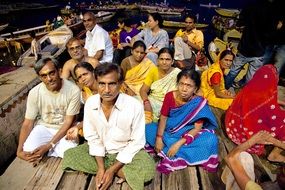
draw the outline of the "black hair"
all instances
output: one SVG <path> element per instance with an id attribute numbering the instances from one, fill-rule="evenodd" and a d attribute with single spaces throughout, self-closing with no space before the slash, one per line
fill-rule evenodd
<path id="1" fill-rule="evenodd" d="M 170 48 L 164 47 L 165 48 L 161 48 L 158 53 L 158 57 L 163 53 L 169 53 L 170 54 L 172 59 L 174 59 L 174 53 Z"/>
<path id="2" fill-rule="evenodd" d="M 190 18 L 193 19 L 194 23 L 198 22 L 197 21 L 197 19 L 196 15 L 189 13 L 191 14 L 186 15 L 184 20 L 186 20 L 186 18 Z"/>
<path id="3" fill-rule="evenodd" d="M 181 70 L 177 76 L 177 82 L 178 84 L 180 80 L 184 75 L 184 77 L 189 78 L 194 81 L 195 85 L 196 85 L 197 89 L 199 89 L 201 85 L 201 81 L 200 74 L 196 71 L 192 69 L 186 68 L 182 70 L 182 72 Z"/>
<path id="4" fill-rule="evenodd" d="M 94 68 L 93 67 L 90 63 L 86 62 L 81 62 L 77 64 L 76 64 L 73 70 L 73 72 L 76 76 L 75 72 L 76 73 L 75 71 L 79 68 L 84 68 L 89 71 L 93 73 L 94 72 Z"/>
<path id="5" fill-rule="evenodd" d="M 219 60 L 221 60 L 227 55 L 232 55 L 234 59 L 235 57 L 235 55 L 231 50 L 227 49 L 223 51 L 222 51 L 220 55 Z"/>
<path id="6" fill-rule="evenodd" d="M 144 42 L 140 40 L 139 40 L 135 42 L 134 43 L 132 47 L 132 50 L 136 49 L 138 47 L 143 47 L 144 51 L 146 50 L 146 46 Z"/>
<path id="7" fill-rule="evenodd" d="M 54 65 L 54 66 L 58 72 L 59 70 L 59 64 L 57 60 L 52 58 L 48 58 L 50 57 L 46 58 L 43 58 L 36 62 L 34 68 L 34 69 L 39 76 L 39 74 L 40 70 L 49 62 L 51 61 Z"/>
<path id="8" fill-rule="evenodd" d="M 153 21 L 158 21 L 158 24 L 161 29 L 163 26 L 163 20 L 162 16 L 158 13 L 149 13 L 149 17 L 150 16 L 155 20 Z"/>
<path id="9" fill-rule="evenodd" d="M 118 73 L 118 82 L 122 82 L 124 80 L 123 76 L 123 72 L 120 66 L 116 64 L 112 63 L 103 63 L 105 64 L 101 64 L 95 68 L 94 72 L 95 74 L 95 78 L 97 81 L 98 77 L 106 75 L 112 72 L 114 72 Z"/>

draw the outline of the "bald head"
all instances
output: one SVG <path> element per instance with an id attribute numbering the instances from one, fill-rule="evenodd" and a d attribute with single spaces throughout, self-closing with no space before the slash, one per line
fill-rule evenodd
<path id="1" fill-rule="evenodd" d="M 92 31 L 96 24 L 96 17 L 94 13 L 92 12 L 86 12 L 83 16 L 83 22 L 84 26 L 87 31 Z"/>

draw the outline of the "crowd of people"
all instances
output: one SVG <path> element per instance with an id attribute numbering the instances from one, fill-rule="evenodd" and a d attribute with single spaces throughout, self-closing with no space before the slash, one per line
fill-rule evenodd
<path id="1" fill-rule="evenodd" d="M 219 58 L 205 71 L 201 72 L 195 65 L 195 56 L 204 46 L 203 32 L 195 28 L 196 16 L 188 15 L 185 19 L 185 28 L 178 31 L 174 39 L 174 51 L 169 46 L 169 38 L 167 32 L 161 28 L 163 20 L 157 12 L 148 15 L 148 27 L 140 31 L 132 28 L 128 20 L 119 20 L 121 29 L 119 45 L 115 51 L 109 35 L 102 27 L 97 24 L 95 14 L 88 12 L 83 15 L 83 23 L 87 31 L 85 41 L 75 38 L 70 39 L 66 46 L 71 59 L 66 62 L 61 70 L 57 61 L 49 58 L 40 59 L 35 65 L 35 70 L 42 82 L 29 92 L 25 118 L 20 134 L 17 156 L 36 165 L 45 155 L 63 158 L 63 169 L 81 171 L 96 175 L 96 189 L 107 189 L 112 183 L 114 176 L 119 176 L 121 182 L 126 181 L 132 189 L 143 189 L 145 183 L 155 176 L 155 168 L 160 172 L 166 174 L 190 166 L 197 165 L 210 172 L 216 172 L 219 165 L 218 137 L 215 133 L 219 126 L 211 107 L 225 111 L 225 131 L 230 139 L 241 148 L 228 156 L 226 161 L 240 188 L 244 189 L 249 179 L 245 181 L 240 180 L 240 173 L 236 174 L 233 158 L 239 157 L 242 151 L 260 155 L 264 153 L 264 144 L 270 143 L 276 146 L 267 158 L 272 162 L 285 163 L 285 157 L 280 152 L 285 149 L 285 101 L 278 99 L 277 89 L 279 74 L 275 66 L 275 59 L 271 59 L 265 64 L 260 64 L 258 68 L 250 69 L 251 74 L 238 92 L 233 91 L 231 83 L 223 71 L 230 68 L 230 77 L 234 77 L 233 70 L 247 51 L 239 49 L 237 57 L 229 48 L 219 53 Z M 149 153 L 156 153 L 160 158 L 157 164 Z M 283 20 L 279 20 L 276 31 L 283 27 Z M 247 37 L 247 28 L 242 35 Z"/>

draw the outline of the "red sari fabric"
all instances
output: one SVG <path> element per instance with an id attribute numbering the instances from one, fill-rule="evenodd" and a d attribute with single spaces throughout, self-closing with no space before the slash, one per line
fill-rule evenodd
<path id="1" fill-rule="evenodd" d="M 225 123 L 226 129 L 228 136 L 234 143 L 239 144 L 243 143 L 253 135 L 261 130 L 265 130 L 269 132 L 273 136 L 281 141 L 285 142 L 285 111 L 281 110 L 281 109 L 277 102 L 277 92 L 278 74 L 276 68 L 272 65 L 265 65 L 259 69 L 245 87 L 240 91 L 230 107 L 226 113 Z M 260 155 L 264 152 L 264 145 L 255 145 L 247 151 L 253 153 Z"/>

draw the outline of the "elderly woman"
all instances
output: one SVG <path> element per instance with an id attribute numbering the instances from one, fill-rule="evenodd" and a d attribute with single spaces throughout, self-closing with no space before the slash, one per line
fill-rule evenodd
<path id="1" fill-rule="evenodd" d="M 148 24 L 147 22 L 148 27 L 143 30 L 131 40 L 133 44 L 136 40 L 143 40 L 146 45 L 147 49 L 146 50 L 147 56 L 153 63 L 157 64 L 157 54 L 161 48 L 170 46 L 169 45 L 169 38 L 168 34 L 165 30 L 161 29 L 163 22 L 163 20 L 160 14 L 156 13 L 150 13 L 148 16 Z"/>
<path id="2" fill-rule="evenodd" d="M 149 123 L 153 121 L 157 121 L 159 117 L 163 99 L 166 93 L 175 89 L 176 89 L 176 79 L 177 75 L 180 71 L 180 69 L 172 67 L 173 63 L 173 52 L 168 48 L 162 48 L 158 54 L 158 66 L 151 69 L 148 74 L 140 90 L 140 96 L 143 101 L 144 105 L 145 112 L 146 118 L 146 123 Z"/>
<path id="3" fill-rule="evenodd" d="M 211 106 L 219 108 L 226 111 L 231 104 L 235 96 L 233 93 L 225 89 L 224 74 L 224 70 L 230 68 L 234 58 L 234 53 L 230 50 L 224 50 L 224 51 L 220 53 L 218 60 L 218 61 L 211 65 L 208 70 L 207 70 L 202 73 L 201 80 L 202 80 L 201 87 L 202 92 L 204 97 L 208 100 L 208 104 Z"/>
<path id="4" fill-rule="evenodd" d="M 214 130 L 217 126 L 215 117 L 211 111 L 204 98 L 196 95 L 201 83 L 200 76 L 195 70 L 185 69 L 178 74 L 177 79 L 178 90 L 168 92 L 165 96 L 162 107 L 159 123 L 154 123 L 146 125 L 146 139 L 148 144 L 156 149 L 158 154 L 162 159 L 156 168 L 161 172 L 167 174 L 175 170 L 183 169 L 189 165 L 201 165 L 206 171 L 215 172 L 218 165 L 218 140 L 215 134 Z"/>

